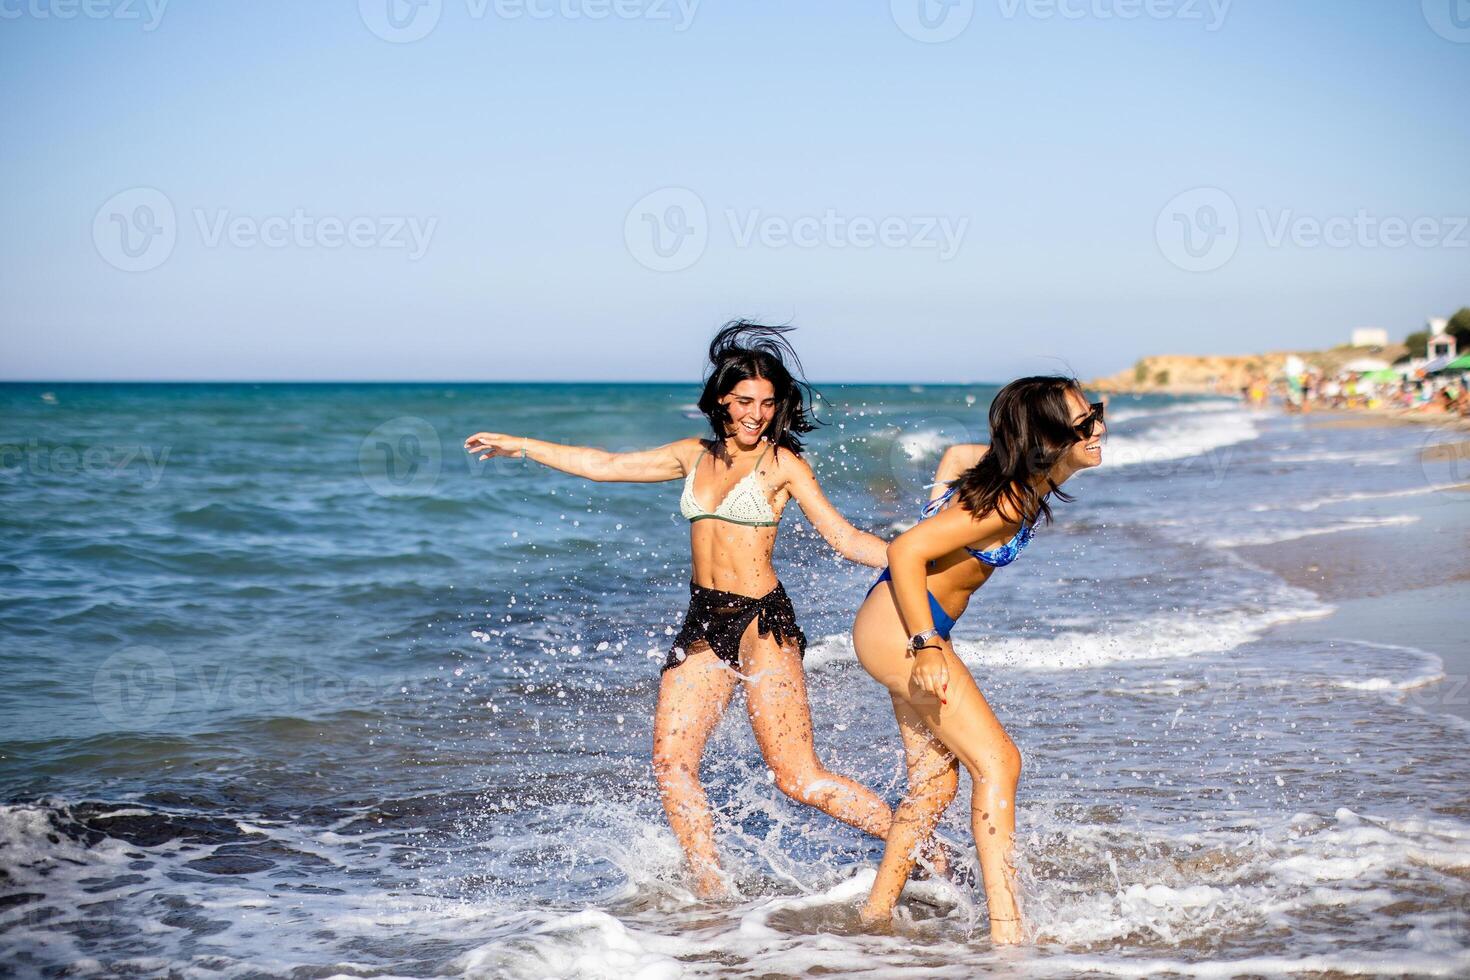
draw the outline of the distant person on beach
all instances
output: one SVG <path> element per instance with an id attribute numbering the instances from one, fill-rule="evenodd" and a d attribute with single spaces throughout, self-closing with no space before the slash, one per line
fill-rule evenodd
<path id="1" fill-rule="evenodd" d="M 810 431 L 810 386 L 801 378 L 799 361 L 784 335 L 789 329 L 736 321 L 721 328 L 709 347 L 710 370 L 697 406 L 712 426 L 713 438 L 688 438 L 641 452 L 615 453 L 484 431 L 467 438 L 464 448 L 480 457 L 517 456 L 593 481 L 658 482 L 683 479 L 680 511 L 690 522 L 692 573 L 689 608 L 663 666 L 654 723 L 653 764 L 664 807 L 692 871 L 695 891 L 702 897 L 724 897 L 731 892 L 719 866 L 713 835 L 714 820 L 698 774 L 704 748 L 740 680 L 746 683 L 748 716 L 762 754 L 779 790 L 873 836 L 885 837 L 893 815 L 885 802 L 865 786 L 827 770 L 815 755 L 802 662 L 807 642 L 792 605 L 771 564 L 778 524 L 787 502 L 794 499 L 817 532 L 843 557 L 878 568 L 886 563 L 886 542 L 854 527 L 828 502 L 802 452 L 801 435 Z"/>
<path id="2" fill-rule="evenodd" d="M 950 632 L 976 590 L 1000 567 L 1012 563 L 1031 540 L 1037 524 L 1052 519 L 1048 498 L 1072 499 L 1058 488 L 1075 473 L 1100 464 L 1104 405 L 1088 403 L 1075 380 L 1061 377 L 1027 377 L 1009 383 L 997 394 L 989 410 L 990 446 L 954 446 L 941 458 L 934 494 L 918 523 L 887 546 L 888 566 L 871 589 L 854 622 L 853 637 L 858 658 L 871 675 L 888 689 L 907 755 L 908 791 L 896 813 L 873 889 L 861 913 L 866 922 L 888 920 L 916 860 L 916 848 L 926 846 L 938 820 L 957 792 L 959 764 L 965 767 L 972 777 L 971 817 L 989 910 L 993 942 L 1014 944 L 1024 938 L 1010 857 L 1021 755 L 950 643 Z"/>

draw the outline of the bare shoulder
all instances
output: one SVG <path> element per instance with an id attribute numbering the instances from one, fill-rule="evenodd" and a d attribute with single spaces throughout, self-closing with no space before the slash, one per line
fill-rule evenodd
<path id="1" fill-rule="evenodd" d="M 793 479 L 814 478 L 813 470 L 807 459 L 788 449 L 774 446 L 765 463 L 765 468 L 775 476 L 777 482 L 786 483 Z"/>
<path id="2" fill-rule="evenodd" d="M 987 454 L 989 446 L 978 444 L 958 444 L 947 448 L 942 456 L 936 472 L 936 482 L 945 483 L 958 478 L 961 474 L 975 465 Z"/>
<path id="3" fill-rule="evenodd" d="M 694 466 L 700 454 L 705 448 L 703 440 L 697 437 L 688 437 L 669 444 L 666 448 L 672 452 L 686 473 Z"/>
<path id="4" fill-rule="evenodd" d="M 958 444 L 948 448 L 944 454 L 941 464 L 948 464 L 961 472 L 972 467 L 982 459 L 988 452 L 989 446 L 985 444 Z"/>

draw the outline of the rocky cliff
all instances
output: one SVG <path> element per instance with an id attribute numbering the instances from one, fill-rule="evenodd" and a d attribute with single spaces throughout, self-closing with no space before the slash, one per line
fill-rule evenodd
<path id="1" fill-rule="evenodd" d="M 1336 374 L 1344 364 L 1359 358 L 1370 357 L 1391 363 L 1407 356 L 1407 348 L 1401 344 L 1392 344 L 1382 348 L 1343 346 L 1324 351 L 1307 351 L 1217 356 L 1161 355 L 1142 358 L 1132 368 L 1086 383 L 1090 389 L 1109 392 L 1220 393 L 1236 394 L 1254 378 L 1280 379 L 1287 358 L 1293 354 L 1330 377 Z"/>

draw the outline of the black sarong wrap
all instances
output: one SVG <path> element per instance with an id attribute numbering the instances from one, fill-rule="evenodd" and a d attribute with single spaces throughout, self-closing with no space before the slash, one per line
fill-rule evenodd
<path id="1" fill-rule="evenodd" d="M 738 670 L 741 638 L 754 617 L 760 636 L 773 635 L 779 645 L 795 640 L 804 659 L 807 639 L 797 624 L 794 608 L 784 588 L 779 582 L 773 590 L 759 598 L 702 587 L 690 582 L 691 600 L 684 622 L 662 669 L 667 670 L 684 662 L 692 647 L 702 641 L 723 661 Z"/>

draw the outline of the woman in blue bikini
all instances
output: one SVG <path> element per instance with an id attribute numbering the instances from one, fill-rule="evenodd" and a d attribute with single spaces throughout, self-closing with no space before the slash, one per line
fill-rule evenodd
<path id="1" fill-rule="evenodd" d="M 1070 500 L 1058 487 L 1075 473 L 1101 463 L 1102 404 L 1089 405 L 1075 380 L 1057 377 L 1030 377 L 1011 382 L 998 393 L 989 410 L 991 445 L 953 447 L 941 461 L 935 495 L 923 511 L 922 520 L 887 546 L 888 564 L 857 614 L 852 633 L 857 656 L 869 673 L 888 689 L 906 749 L 909 791 L 894 816 L 875 884 L 861 915 L 869 922 L 888 920 L 915 862 L 916 848 L 925 846 L 939 818 L 958 790 L 958 765 L 964 765 L 973 779 L 972 822 L 995 943 L 1015 943 L 1023 936 L 1009 855 L 1015 824 L 1015 793 L 1021 769 L 1021 755 L 950 643 L 949 634 L 973 595 L 999 567 L 1012 563 L 1030 541 L 1038 522 L 1052 519 L 1048 497 Z"/>
<path id="2" fill-rule="evenodd" d="M 843 557 L 878 568 L 886 562 L 885 542 L 852 526 L 825 498 L 809 465 L 801 456 L 801 435 L 811 430 L 808 385 L 789 371 L 785 360 L 801 366 L 783 336 L 787 329 L 734 322 L 722 329 L 710 345 L 711 370 L 698 404 L 713 428 L 713 439 L 688 438 L 642 452 L 613 453 L 485 431 L 466 439 L 465 449 L 483 459 L 498 455 L 521 456 L 573 475 L 597 481 L 656 482 L 684 479 L 680 510 L 690 522 L 692 566 L 690 607 L 663 667 L 654 725 L 653 766 L 666 813 L 693 872 L 695 891 L 705 898 L 729 894 L 715 850 L 712 814 L 698 775 L 703 749 L 740 679 L 746 683 L 748 714 L 756 740 L 779 790 L 877 838 L 887 836 L 892 816 L 888 805 L 867 787 L 827 770 L 815 756 L 802 664 L 806 640 L 771 561 L 780 516 L 793 498 L 816 530 Z"/>

